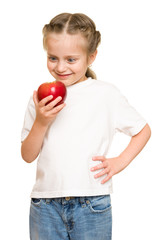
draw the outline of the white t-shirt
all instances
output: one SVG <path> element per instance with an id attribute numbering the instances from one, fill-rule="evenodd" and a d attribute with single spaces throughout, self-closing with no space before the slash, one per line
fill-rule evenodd
<path id="1" fill-rule="evenodd" d="M 90 196 L 103 195 L 112 193 L 112 179 L 104 184 L 100 184 L 102 178 L 94 179 L 95 172 L 90 171 L 91 168 L 99 163 L 92 160 L 92 156 L 104 156 L 106 157 L 116 131 L 119 131 L 131 136 L 135 135 L 141 131 L 146 124 L 146 122 L 134 108 L 130 106 L 127 100 L 121 94 L 118 89 L 111 84 L 99 80 L 89 79 L 67 87 L 67 92 L 66 105 L 62 111 L 57 116 L 55 120 L 50 126 L 44 138 L 43 145 L 37 161 L 37 170 L 36 181 L 31 194 L 31 197 L 38 198 L 50 198 L 72 196 Z M 36 114 L 33 100 L 31 96 L 26 112 L 21 139 L 23 141 L 29 133 L 33 124 Z"/>

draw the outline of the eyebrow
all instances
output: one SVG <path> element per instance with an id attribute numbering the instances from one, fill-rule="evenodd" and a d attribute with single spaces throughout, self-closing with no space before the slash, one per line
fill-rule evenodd
<path id="1" fill-rule="evenodd" d="M 72 54 L 64 56 L 68 58 L 71 57 L 79 57 L 81 55 L 77 54 Z M 47 55 L 52 56 L 58 58 L 56 55 L 49 53 L 47 53 Z"/>

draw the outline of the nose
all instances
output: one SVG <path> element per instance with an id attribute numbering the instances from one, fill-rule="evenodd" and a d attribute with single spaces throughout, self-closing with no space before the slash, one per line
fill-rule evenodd
<path id="1" fill-rule="evenodd" d="M 56 66 L 56 70 L 58 73 L 62 73 L 66 71 L 66 65 L 64 61 L 58 61 Z"/>

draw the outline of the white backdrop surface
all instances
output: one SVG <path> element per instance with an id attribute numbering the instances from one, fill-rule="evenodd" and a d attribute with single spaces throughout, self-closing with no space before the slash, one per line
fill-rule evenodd
<path id="1" fill-rule="evenodd" d="M 128 99 L 131 104 L 147 119 L 152 131 L 152 137 L 144 149 L 130 165 L 124 171 L 113 177 L 114 192 L 112 196 L 113 222 L 113 240 L 138 240 L 159 239 L 158 225 L 159 205 L 159 193 L 158 189 L 159 177 L 158 171 L 159 167 L 158 145 L 159 121 L 159 83 L 159 4 L 157 0 L 137 0 L 129 1 L 125 0 L 99 1 L 82 0 L 78 1 L 69 0 L 65 1 L 37 0 L 32 1 L 8 0 L 0 2 L 0 28 L 1 32 L 0 45 L 0 85 L 1 89 L 0 100 L 0 125 L 1 143 L 0 147 L 1 161 L 0 187 L 1 191 L 0 204 L 0 212 L 1 224 L 0 239 L 29 240 L 29 228 L 28 224 L 30 199 L 30 193 L 35 180 L 36 162 L 28 164 L 23 161 L 20 154 L 20 137 L 26 106 L 30 96 L 40 83 L 53 80 L 46 67 L 46 57 L 42 45 L 42 26 L 47 23 L 56 15 L 62 12 L 81 12 L 86 14 L 94 20 L 98 29 L 102 35 L 102 42 L 99 48 L 97 58 L 92 67 L 99 79 L 115 84 Z M 109 155 L 113 157 L 120 153 L 129 142 L 129 137 L 118 133 L 113 142 Z"/>

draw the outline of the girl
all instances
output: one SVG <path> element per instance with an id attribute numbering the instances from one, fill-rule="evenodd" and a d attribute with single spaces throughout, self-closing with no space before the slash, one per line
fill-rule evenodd
<path id="1" fill-rule="evenodd" d="M 142 149 L 150 137 L 150 128 L 146 122 L 127 101 L 121 94 L 117 88 L 110 84 L 100 80 L 95 80 L 96 77 L 89 67 L 95 59 L 97 54 L 97 48 L 101 39 L 100 32 L 96 30 L 95 24 L 90 18 L 83 14 L 75 14 L 63 13 L 52 19 L 49 24 L 46 24 L 43 29 L 43 44 L 47 54 L 47 66 L 50 73 L 56 80 L 64 83 L 67 88 L 67 97 L 65 103 L 55 106 L 61 99 L 60 96 L 46 105 L 47 102 L 51 100 L 52 96 L 49 96 L 42 100 L 38 101 L 36 90 L 29 102 L 22 131 L 22 144 L 21 151 L 23 159 L 30 164 L 38 157 L 36 182 L 31 193 L 30 222 L 30 240 L 65 240 L 69 239 L 80 240 L 110 240 L 112 229 L 111 201 L 110 196 L 112 192 L 112 176 L 123 170 L 137 155 Z M 118 157 L 108 158 L 106 156 L 116 131 L 119 131 L 131 136 L 131 140 L 127 147 Z"/>

